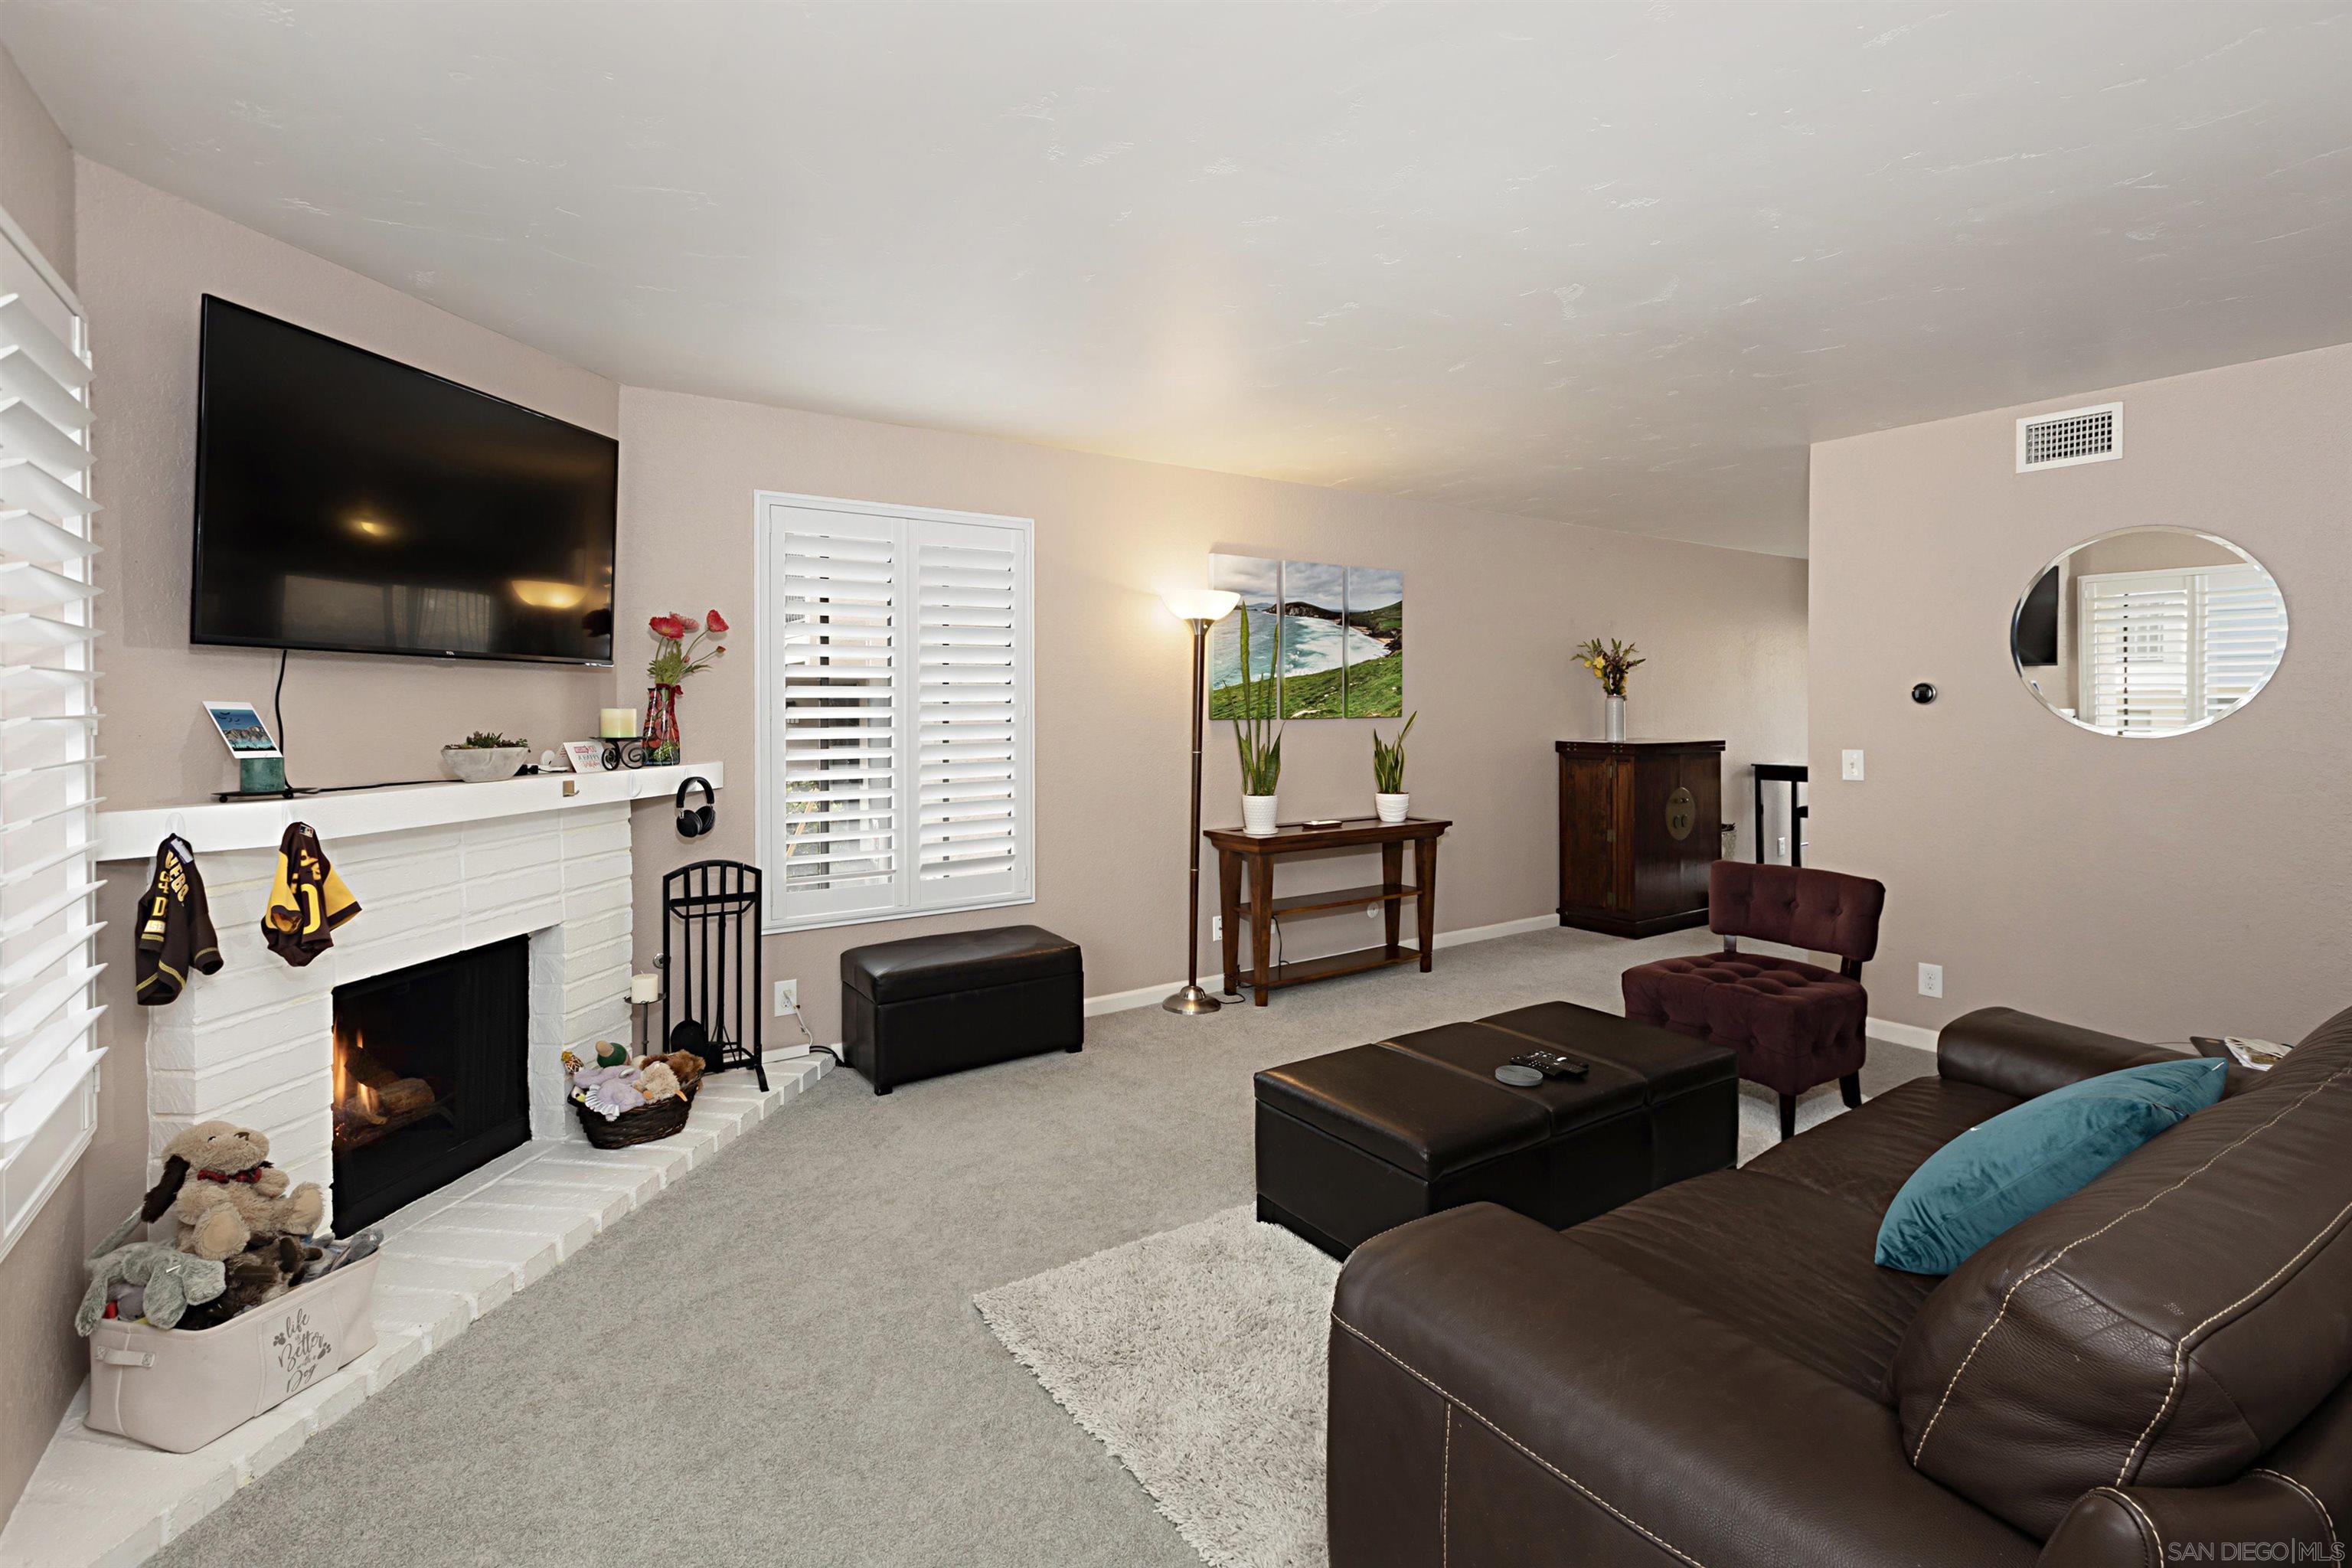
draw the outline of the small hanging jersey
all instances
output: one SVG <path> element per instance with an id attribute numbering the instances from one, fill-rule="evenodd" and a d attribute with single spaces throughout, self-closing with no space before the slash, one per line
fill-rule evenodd
<path id="1" fill-rule="evenodd" d="M 223 963 L 208 909 L 205 891 L 192 858 L 184 858 L 169 840 L 158 847 L 151 885 L 142 895 L 135 947 L 136 1000 L 143 1005 L 169 1005 L 182 993 L 191 971 L 209 974 L 218 972 Z"/>
<path id="2" fill-rule="evenodd" d="M 308 824 L 290 823 L 281 838 L 277 870 L 262 921 L 265 943 L 293 967 L 302 967 L 332 945 L 331 931 L 360 911 L 361 906 L 327 860 L 315 832 Z"/>

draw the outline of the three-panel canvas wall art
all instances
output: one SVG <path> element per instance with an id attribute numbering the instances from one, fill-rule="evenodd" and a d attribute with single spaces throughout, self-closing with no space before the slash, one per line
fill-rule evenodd
<path id="1" fill-rule="evenodd" d="M 1252 678 L 1271 683 L 1258 691 L 1259 704 L 1272 703 L 1270 715 L 1288 719 L 1402 717 L 1404 613 L 1402 573 L 1394 570 L 1212 554 L 1208 586 L 1235 591 L 1248 613 Z M 1214 626 L 1210 636 L 1210 718 L 1231 718 L 1242 715 L 1241 614 L 1237 611 Z"/>

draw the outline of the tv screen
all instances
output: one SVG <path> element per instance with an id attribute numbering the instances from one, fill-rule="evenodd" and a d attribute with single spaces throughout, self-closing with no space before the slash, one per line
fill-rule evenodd
<path id="1" fill-rule="evenodd" d="M 615 440 L 209 295 L 203 303 L 191 634 L 194 643 L 599 665 L 611 662 L 618 447 Z"/>

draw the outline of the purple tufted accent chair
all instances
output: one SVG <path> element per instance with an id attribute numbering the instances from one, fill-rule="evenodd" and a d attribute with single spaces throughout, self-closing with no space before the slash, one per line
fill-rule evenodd
<path id="1" fill-rule="evenodd" d="M 1859 1105 L 1868 1005 L 1861 968 L 1875 952 L 1885 888 L 1874 879 L 1810 868 L 1717 860 L 1710 870 L 1710 929 L 1725 939 L 1722 952 L 1660 961 L 1626 970 L 1621 977 L 1626 1016 L 1733 1048 L 1741 1076 L 1779 1094 L 1781 1136 L 1793 1136 L 1796 1096 L 1815 1086 L 1837 1079 L 1847 1106 Z M 1840 955 L 1842 966 L 1834 973 L 1811 963 L 1737 951 L 1740 936 Z"/>

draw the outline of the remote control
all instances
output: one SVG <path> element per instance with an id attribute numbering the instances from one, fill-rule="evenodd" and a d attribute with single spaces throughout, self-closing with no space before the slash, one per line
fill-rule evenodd
<path id="1" fill-rule="evenodd" d="M 1545 1077 L 1581 1080 L 1589 1076 L 1591 1067 L 1588 1063 L 1549 1050 L 1535 1050 L 1512 1058 L 1513 1064 L 1535 1068 Z"/>

